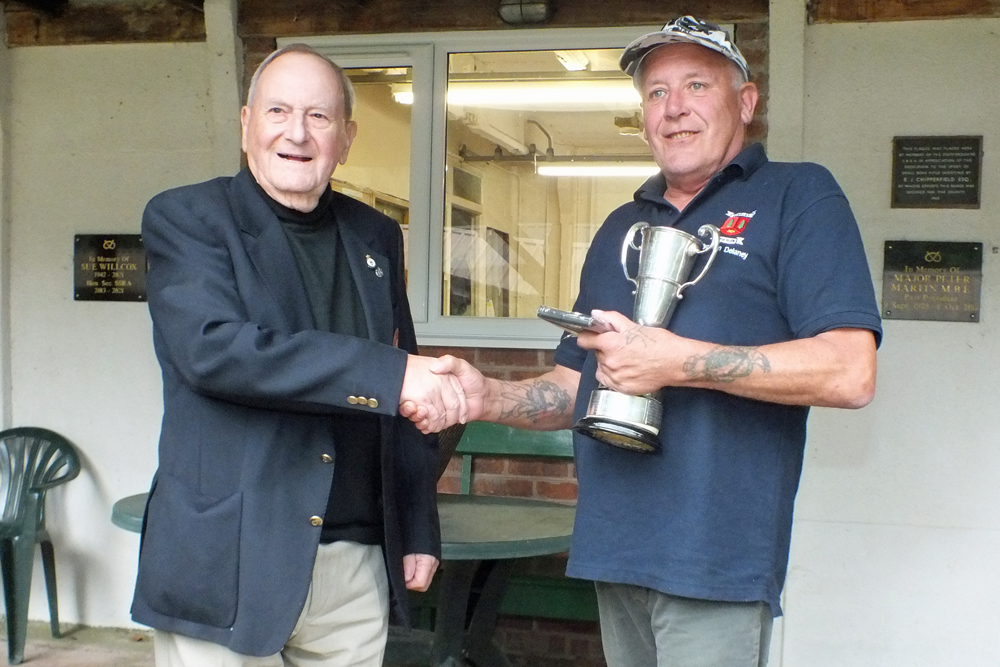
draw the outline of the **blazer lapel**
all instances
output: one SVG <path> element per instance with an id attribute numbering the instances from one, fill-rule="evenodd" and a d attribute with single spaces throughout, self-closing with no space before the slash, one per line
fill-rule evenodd
<path id="1" fill-rule="evenodd" d="M 393 339 L 393 315 L 391 293 L 392 268 L 388 258 L 374 250 L 352 220 L 345 220 L 343 215 L 337 215 L 338 228 L 345 251 L 363 306 L 370 339 L 385 343 L 391 343 Z"/>
<path id="2" fill-rule="evenodd" d="M 251 260 L 261 279 L 292 331 L 316 328 L 301 275 L 287 239 L 275 214 L 262 199 L 251 181 L 253 177 L 245 168 L 230 183 L 230 201 L 237 221 L 241 228 L 244 245 Z"/>

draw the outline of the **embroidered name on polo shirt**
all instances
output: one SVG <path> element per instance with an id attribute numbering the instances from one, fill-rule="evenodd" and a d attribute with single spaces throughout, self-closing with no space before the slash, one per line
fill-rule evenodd
<path id="1" fill-rule="evenodd" d="M 749 223 L 756 213 L 756 210 L 752 212 L 737 212 L 727 211 L 727 220 L 719 227 L 720 235 L 720 243 L 726 246 L 722 248 L 722 252 L 737 256 L 744 260 L 748 257 L 748 253 L 731 247 L 735 245 L 743 246 L 744 238 L 742 235 Z"/>

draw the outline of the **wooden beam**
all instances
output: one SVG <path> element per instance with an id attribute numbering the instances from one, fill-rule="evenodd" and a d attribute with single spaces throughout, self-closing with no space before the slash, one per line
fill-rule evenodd
<path id="1" fill-rule="evenodd" d="M 67 4 L 58 16 L 53 16 L 16 2 L 9 2 L 4 5 L 7 28 L 7 43 L 9 47 L 108 43 L 175 42 L 205 41 L 206 37 L 203 11 L 194 3 L 184 3 L 167 0 L 154 0 L 140 3 L 77 5 Z"/>
<path id="2" fill-rule="evenodd" d="M 288 37 L 329 34 L 414 32 L 455 30 L 518 29 L 501 22 L 498 11 L 500 0 L 240 0 L 240 33 L 242 37 Z M 595 27 L 660 24 L 680 15 L 689 14 L 720 22 L 766 21 L 768 14 L 768 0 L 635 0 L 619 3 L 602 0 L 552 0 L 553 14 L 549 22 L 532 27 L 556 28 L 579 27 Z"/>
<path id="3" fill-rule="evenodd" d="M 808 15 L 810 23 L 865 22 L 942 19 L 957 18 L 996 17 L 1000 16 L 1000 0 L 811 0 L 808 4 Z"/>

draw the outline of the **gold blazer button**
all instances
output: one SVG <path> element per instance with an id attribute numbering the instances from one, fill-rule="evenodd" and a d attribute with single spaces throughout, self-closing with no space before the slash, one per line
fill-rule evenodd
<path id="1" fill-rule="evenodd" d="M 350 396 L 347 398 L 347 402 L 352 405 L 355 405 L 359 403 L 359 398 L 354 396 Z"/>
<path id="2" fill-rule="evenodd" d="M 367 405 L 368 407 L 373 409 L 377 408 L 379 404 L 376 398 L 371 398 L 367 400 Z"/>
<path id="3" fill-rule="evenodd" d="M 333 457 L 328 454 L 322 454 L 321 457 L 321 461 L 324 463 L 332 463 L 334 459 L 333 458 Z"/>
<path id="4" fill-rule="evenodd" d="M 323 518 L 318 516 L 312 516 L 309 520 L 311 525 L 317 527 L 322 526 L 323 522 Z"/>

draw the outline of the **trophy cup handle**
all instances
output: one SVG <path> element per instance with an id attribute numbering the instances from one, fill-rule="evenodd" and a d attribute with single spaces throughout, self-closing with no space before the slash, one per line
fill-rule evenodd
<path id="1" fill-rule="evenodd" d="M 677 292 L 677 299 L 683 298 L 682 295 L 683 290 L 699 282 L 711 266 L 717 254 L 719 246 L 719 230 L 716 226 L 709 224 L 705 224 L 700 227 L 698 231 L 698 236 L 703 237 L 707 235 L 711 235 L 711 242 L 707 244 L 694 254 L 702 254 L 706 252 L 711 252 L 704 266 L 699 274 L 695 279 L 680 285 Z"/>
<path id="2" fill-rule="evenodd" d="M 627 261 L 628 251 L 630 247 L 641 251 L 641 246 L 634 245 L 634 241 L 636 233 L 650 226 L 648 222 L 641 222 L 634 223 L 627 233 L 624 239 L 621 252 L 621 258 L 620 262 L 626 279 L 635 286 L 634 295 L 639 286 L 636 279 L 629 275 L 627 267 Z"/>

